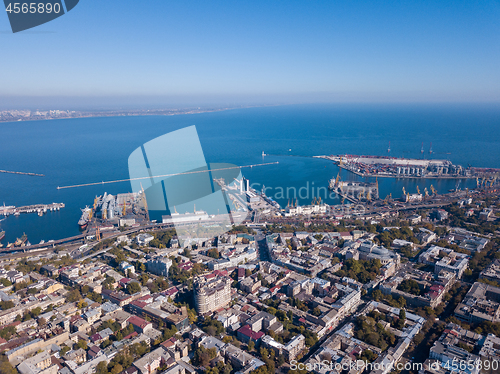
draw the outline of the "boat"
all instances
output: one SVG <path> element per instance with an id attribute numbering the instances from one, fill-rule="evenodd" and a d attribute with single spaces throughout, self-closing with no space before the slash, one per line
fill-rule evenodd
<path id="1" fill-rule="evenodd" d="M 17 238 L 14 244 L 15 247 L 19 247 L 24 246 L 27 240 L 27 236 L 24 232 L 23 235 L 21 238 Z"/>
<path id="2" fill-rule="evenodd" d="M 0 240 L 2 240 L 5 236 L 5 231 L 0 231 Z"/>
<path id="3" fill-rule="evenodd" d="M 85 209 L 81 209 L 82 213 L 82 214 L 78 222 L 78 224 L 82 230 L 86 228 L 87 227 L 90 220 L 91 211 L 92 211 L 87 205 Z"/>

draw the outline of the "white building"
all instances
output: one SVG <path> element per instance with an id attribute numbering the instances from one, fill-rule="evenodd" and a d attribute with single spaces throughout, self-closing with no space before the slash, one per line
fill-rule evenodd
<path id="1" fill-rule="evenodd" d="M 136 239 L 137 244 L 141 246 L 145 246 L 149 244 L 148 243 L 154 239 L 154 238 L 155 237 L 150 234 L 146 233 L 142 233 L 137 236 Z"/>
<path id="2" fill-rule="evenodd" d="M 158 256 L 146 262 L 146 270 L 156 275 L 167 276 L 170 268 L 172 266 L 172 262 L 173 261 L 168 258 L 160 256 Z"/>

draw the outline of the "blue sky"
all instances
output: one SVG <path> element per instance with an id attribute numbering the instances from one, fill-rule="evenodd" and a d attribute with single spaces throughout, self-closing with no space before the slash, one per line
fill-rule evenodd
<path id="1" fill-rule="evenodd" d="M 265 0 L 200 1 L 162 0 L 80 0 L 80 4 L 67 14 L 51 22 L 28 31 L 11 34 L 6 12 L 0 12 L 0 101 L 5 106 L 58 97 L 62 103 L 77 99 L 118 104 L 168 102 L 223 103 L 232 101 L 270 103 L 299 102 L 438 102 L 445 101 L 500 102 L 500 1 L 363 1 Z"/>

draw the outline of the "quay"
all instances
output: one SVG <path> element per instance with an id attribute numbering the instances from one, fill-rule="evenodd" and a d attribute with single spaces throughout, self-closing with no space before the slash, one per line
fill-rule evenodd
<path id="1" fill-rule="evenodd" d="M 0 206 L 0 215 L 6 216 L 13 215 L 18 215 L 22 213 L 38 213 L 40 216 L 49 211 L 57 211 L 65 207 L 65 203 L 53 203 L 51 204 L 38 204 L 26 206 L 19 207 L 11 206 Z"/>
<path id="2" fill-rule="evenodd" d="M 362 177 L 408 178 L 417 179 L 482 179 L 488 179 L 487 183 L 494 181 L 500 176 L 500 169 L 490 169 L 471 167 L 465 168 L 459 165 L 454 165 L 449 160 L 433 159 L 418 159 L 400 158 L 385 156 L 347 155 L 330 155 L 312 156 L 315 158 L 320 158 L 329 160 L 333 162 L 339 167 Z"/>

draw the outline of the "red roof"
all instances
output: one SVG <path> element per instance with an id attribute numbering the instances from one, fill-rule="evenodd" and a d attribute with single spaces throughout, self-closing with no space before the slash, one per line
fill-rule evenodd
<path id="1" fill-rule="evenodd" d="M 259 340 L 262 336 L 266 335 L 262 332 L 255 332 L 251 329 L 249 325 L 245 325 L 238 330 L 238 332 L 248 337 L 253 340 Z"/>
<path id="2" fill-rule="evenodd" d="M 175 337 L 173 337 L 169 339 L 162 343 L 161 342 L 161 346 L 166 347 L 164 348 L 169 348 L 173 346 L 174 346 L 177 340 Z"/>
<path id="3" fill-rule="evenodd" d="M 93 342 L 95 342 L 102 339 L 102 336 L 99 334 L 97 333 L 93 335 L 90 338 Z"/>
<path id="4" fill-rule="evenodd" d="M 128 318 L 127 322 L 128 322 L 135 326 L 142 328 L 146 327 L 146 326 L 150 323 L 139 317 L 132 315 L 132 316 Z"/>
<path id="5" fill-rule="evenodd" d="M 73 323 L 77 321 L 77 320 L 84 319 L 79 315 L 74 315 L 70 317 L 70 323 Z"/>
<path id="6" fill-rule="evenodd" d="M 137 300 L 130 303 L 130 304 L 138 307 L 139 308 L 143 309 L 148 303 L 147 303 L 143 301 L 139 301 Z"/>
<path id="7" fill-rule="evenodd" d="M 133 337 L 138 335 L 138 333 L 134 331 L 135 332 L 133 332 L 122 339 L 129 339 Z"/>
<path id="8" fill-rule="evenodd" d="M 171 296 L 177 293 L 178 293 L 178 289 L 174 286 L 175 287 L 172 287 L 162 292 L 162 294 L 167 296 Z"/>

